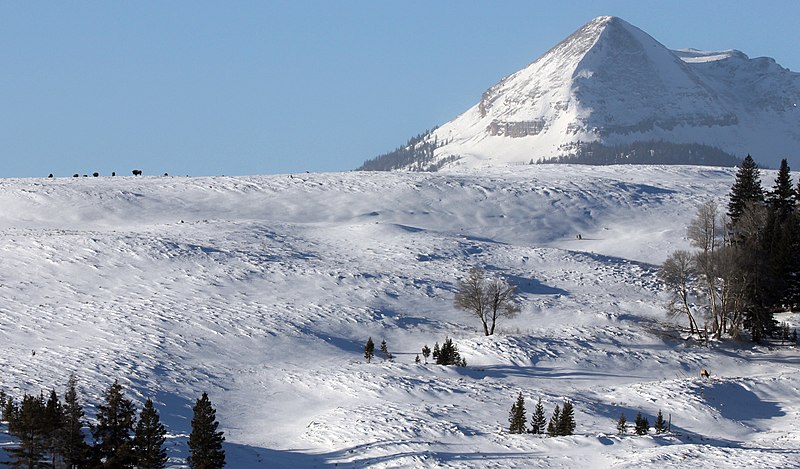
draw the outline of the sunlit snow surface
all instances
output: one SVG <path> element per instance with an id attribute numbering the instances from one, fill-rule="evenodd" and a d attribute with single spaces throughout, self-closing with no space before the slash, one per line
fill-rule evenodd
<path id="1" fill-rule="evenodd" d="M 662 306 L 665 298 L 654 276 L 657 266 L 673 249 L 688 248 L 684 228 L 699 203 L 715 197 L 723 206 L 735 169 L 683 167 L 601 167 L 545 165 L 430 174 L 352 172 L 231 178 L 124 177 L 0 180 L 0 365 L 3 389 L 17 396 L 62 388 L 70 373 L 76 373 L 89 416 L 109 383 L 118 378 L 138 405 L 152 397 L 171 435 L 168 443 L 173 466 L 183 465 L 193 401 L 207 390 L 227 440 L 228 468 L 337 465 L 344 467 L 601 467 L 633 465 L 679 467 L 697 461 L 709 467 L 792 467 L 800 460 L 797 349 L 726 342 L 706 348 L 684 343 L 666 322 Z M 451 306 L 455 281 L 473 265 L 481 265 L 518 283 L 523 307 L 518 318 L 500 323 L 497 335 L 483 338 L 474 320 Z M 518 391 L 526 395 L 529 414 L 540 396 L 548 414 L 567 397 L 575 403 L 578 435 L 556 438 L 506 434 L 508 411 Z M 653 422 L 659 409 L 671 416 L 673 435 L 617 437 L 614 425 L 623 411 L 631 423 L 639 410 Z M 465 369 L 413 364 L 419 349 L 451 336 L 470 365 Z M 396 360 L 364 363 L 363 346 L 369 336 L 377 343 L 385 339 Z M 702 367 L 712 372 L 710 382 L 698 379 Z M 768 186 L 775 174 L 763 173 Z"/>

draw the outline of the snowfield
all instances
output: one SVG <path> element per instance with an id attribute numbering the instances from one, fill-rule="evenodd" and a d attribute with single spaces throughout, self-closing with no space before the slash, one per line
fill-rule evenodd
<path id="1" fill-rule="evenodd" d="M 654 273 L 671 250 L 688 248 L 684 228 L 699 204 L 713 197 L 724 205 L 736 169 L 699 167 L 541 165 L 430 173 L 358 172 L 247 177 L 116 177 L 0 180 L 0 361 L 3 389 L 17 397 L 64 386 L 70 373 L 76 373 L 88 415 L 115 378 L 139 407 L 150 396 L 168 429 L 171 465 L 183 468 L 193 402 L 207 391 L 225 435 L 228 467 L 538 467 L 687 467 L 800 467 L 800 410 L 797 348 L 726 341 L 705 347 L 683 340 L 662 311 L 665 298 Z M 452 307 L 455 282 L 475 264 L 508 278 L 520 286 L 522 314 L 500 323 L 494 337 L 482 337 L 477 320 Z M 508 411 L 521 390 L 529 415 L 540 397 L 548 417 L 557 403 L 574 401 L 578 434 L 559 438 L 507 434 Z M 618 437 L 614 426 L 623 411 L 631 425 L 638 410 L 653 423 L 659 410 L 672 419 L 672 434 Z M 413 363 L 422 346 L 441 342 L 452 337 L 469 364 L 462 368 Z M 362 349 L 368 337 L 386 342 L 395 359 L 365 363 Z M 797 316 L 788 312 L 778 319 L 800 326 Z M 765 171 L 761 180 L 769 188 L 775 175 Z M 703 367 L 712 373 L 709 381 L 698 376 Z"/>

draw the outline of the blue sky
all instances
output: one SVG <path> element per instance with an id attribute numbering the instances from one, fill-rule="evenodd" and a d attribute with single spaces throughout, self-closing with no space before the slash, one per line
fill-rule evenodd
<path id="1" fill-rule="evenodd" d="M 388 152 L 424 130 L 449 121 L 478 101 L 483 91 L 507 75 L 523 67 L 592 18 L 601 15 L 620 16 L 670 48 L 739 49 L 752 57 L 769 56 L 785 67 L 800 72 L 800 1 L 570 1 L 323 1 L 168 1 L 59 2 L 25 1 L 0 3 L 0 49 L 3 53 L 0 80 L 0 177 L 66 176 L 76 173 L 128 174 L 136 167 L 148 174 L 235 175 L 348 170 L 381 153 Z"/>

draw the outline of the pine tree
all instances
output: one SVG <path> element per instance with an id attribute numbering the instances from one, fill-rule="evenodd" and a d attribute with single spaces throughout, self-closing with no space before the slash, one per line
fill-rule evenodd
<path id="1" fill-rule="evenodd" d="M 616 427 L 619 435 L 623 435 L 626 433 L 627 429 L 627 420 L 624 414 L 623 412 L 618 420 Z"/>
<path id="2" fill-rule="evenodd" d="M 541 402 L 541 398 L 539 398 L 532 417 L 531 422 L 531 433 L 538 434 L 544 434 L 546 430 L 546 426 L 547 422 L 543 407 Z"/>
<path id="3" fill-rule="evenodd" d="M 446 338 L 437 355 L 436 356 L 436 364 L 443 365 L 452 365 L 461 366 L 461 358 L 457 347 L 450 338 Z"/>
<path id="4" fill-rule="evenodd" d="M 634 430 L 637 435 L 647 435 L 649 431 L 650 427 L 649 421 L 645 416 L 644 418 L 640 412 L 638 412 L 635 421 L 635 426 Z"/>
<path id="5" fill-rule="evenodd" d="M 3 420 L 10 422 L 13 418 L 18 409 L 13 399 L 11 396 L 7 396 L 3 408 Z"/>
<path id="6" fill-rule="evenodd" d="M 431 349 L 426 345 L 424 345 L 422 349 L 422 353 L 425 361 L 425 364 L 427 364 L 431 353 Z"/>
<path id="7" fill-rule="evenodd" d="M 133 452 L 137 469 L 159 469 L 164 468 L 168 459 L 166 451 L 163 447 L 166 437 L 166 430 L 164 426 L 160 421 L 158 413 L 155 409 L 150 398 L 145 403 L 136 426 L 133 442 Z"/>
<path id="8" fill-rule="evenodd" d="M 132 402 L 124 397 L 122 387 L 116 379 L 105 393 L 105 403 L 98 406 L 97 418 L 97 425 L 92 427 L 92 434 L 95 440 L 94 450 L 96 460 L 103 461 L 105 466 L 118 467 L 126 467 L 132 463 L 132 439 L 131 434 L 135 421 L 135 409 Z"/>
<path id="9" fill-rule="evenodd" d="M 385 340 L 382 340 L 380 347 L 380 350 L 383 355 L 384 359 L 388 359 L 390 360 L 394 357 L 389 353 L 387 344 Z"/>
<path id="10" fill-rule="evenodd" d="M 748 203 L 757 202 L 763 202 L 764 197 L 760 179 L 760 175 L 758 167 L 750 155 L 747 155 L 743 161 L 737 172 L 734 184 L 729 195 L 728 215 L 734 227 L 743 213 Z"/>
<path id="11" fill-rule="evenodd" d="M 573 435 L 576 425 L 574 417 L 574 410 L 571 401 L 565 400 L 562 407 L 560 416 L 557 423 L 558 436 L 564 436 Z"/>
<path id="12" fill-rule="evenodd" d="M 45 405 L 43 415 L 43 434 L 47 450 L 50 454 L 51 464 L 55 468 L 57 459 L 60 455 L 60 436 L 63 426 L 63 410 L 57 394 L 55 390 L 51 390 L 49 397 Z"/>
<path id="13" fill-rule="evenodd" d="M 796 195 L 790 173 L 790 169 L 786 159 L 782 159 L 779 171 L 775 180 L 775 184 L 772 190 L 767 197 L 770 208 L 777 214 L 779 221 L 785 221 L 788 217 L 794 211 L 796 199 Z"/>
<path id="14" fill-rule="evenodd" d="M 438 360 L 438 359 L 440 352 L 440 347 L 438 343 L 439 342 L 436 342 L 433 349 L 432 353 L 432 357 L 434 360 L 434 361 Z"/>
<path id="15" fill-rule="evenodd" d="M 514 434 L 526 433 L 526 413 L 524 401 L 524 397 L 520 391 L 515 403 L 512 406 L 509 415 L 509 433 Z"/>
<path id="16" fill-rule="evenodd" d="M 71 375 L 67 383 L 62 410 L 62 427 L 59 433 L 59 451 L 67 468 L 84 467 L 88 448 L 85 442 L 83 430 L 84 421 L 83 423 L 84 412 L 79 402 L 77 392 L 77 380 L 74 375 Z"/>
<path id="17" fill-rule="evenodd" d="M 12 466 L 33 468 L 38 467 L 46 452 L 46 446 L 44 430 L 44 411 L 45 405 L 43 396 L 37 397 L 25 394 L 20 405 L 8 423 L 8 432 L 19 440 L 18 447 L 6 449 L 11 459 Z"/>
<path id="18" fill-rule="evenodd" d="M 661 410 L 659 410 L 654 426 L 655 431 L 658 435 L 667 431 L 667 424 L 664 419 Z"/>
<path id="19" fill-rule="evenodd" d="M 364 356 L 368 364 L 369 363 L 370 363 L 372 358 L 374 357 L 374 350 L 375 346 L 373 341 L 372 340 L 370 336 L 364 348 Z"/>
<path id="20" fill-rule="evenodd" d="M 547 429 L 547 434 L 550 436 L 559 436 L 558 429 L 558 422 L 560 421 L 560 417 L 561 413 L 558 405 L 556 405 L 554 409 L 553 413 L 549 421 Z"/>
<path id="21" fill-rule="evenodd" d="M 420 358 L 419 354 L 416 354 L 415 359 L 415 364 L 420 364 L 421 361 Z"/>
<path id="22" fill-rule="evenodd" d="M 192 469 L 219 469 L 225 465 L 225 453 L 221 445 L 225 440 L 222 432 L 216 430 L 219 424 L 216 420 L 216 413 L 205 391 L 193 407 L 193 418 L 191 424 L 192 429 L 188 444 L 190 452 L 188 463 Z"/>

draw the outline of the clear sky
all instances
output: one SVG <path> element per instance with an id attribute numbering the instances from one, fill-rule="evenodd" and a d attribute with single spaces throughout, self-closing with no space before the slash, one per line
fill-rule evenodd
<path id="1" fill-rule="evenodd" d="M 376 155 L 392 150 L 420 132 L 450 120 L 476 103 L 485 89 L 528 64 L 589 20 L 600 15 L 616 15 L 645 31 L 669 48 L 738 49 L 752 57 L 771 56 L 784 67 L 800 72 L 800 1 L 541 1 L 401 0 L 115 1 L 30 1 L 0 1 L 0 177 L 70 176 L 74 173 L 128 174 L 136 167 L 146 174 L 239 175 L 350 170 Z"/>

